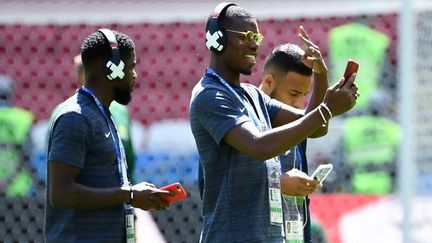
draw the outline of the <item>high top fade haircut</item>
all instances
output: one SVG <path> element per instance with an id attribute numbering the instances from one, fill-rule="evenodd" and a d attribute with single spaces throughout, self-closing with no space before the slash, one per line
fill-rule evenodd
<path id="1" fill-rule="evenodd" d="M 227 28 L 233 26 L 237 19 L 254 19 L 255 17 L 247 10 L 239 6 L 230 6 L 222 17 L 221 20 L 221 25 L 219 25 L 223 28 Z"/>
<path id="2" fill-rule="evenodd" d="M 107 40 L 101 32 L 97 31 L 89 35 L 83 42 L 81 46 L 81 54 L 82 62 L 85 67 L 94 61 L 100 58 L 106 62 L 111 56 L 111 49 L 109 41 Z M 120 53 L 120 58 L 123 59 L 130 56 L 135 49 L 135 45 L 130 37 L 120 32 L 112 31 L 115 35 Z"/>
<path id="3" fill-rule="evenodd" d="M 302 61 L 302 55 L 304 52 L 300 47 L 294 44 L 286 43 L 287 44 L 282 44 L 276 47 L 269 56 L 266 57 L 264 68 L 264 73 L 267 74 L 274 72 L 278 72 L 280 74 L 285 74 L 290 71 L 301 75 L 310 76 L 312 75 L 312 69 L 306 66 Z"/>
<path id="4" fill-rule="evenodd" d="M 223 29 L 228 28 L 232 26 L 236 19 L 240 18 L 241 19 L 254 19 L 255 17 L 247 10 L 239 6 L 233 5 L 232 5 L 223 11 L 219 17 L 219 28 Z M 209 29 L 209 24 L 210 16 L 207 21 L 206 28 L 206 33 Z"/>

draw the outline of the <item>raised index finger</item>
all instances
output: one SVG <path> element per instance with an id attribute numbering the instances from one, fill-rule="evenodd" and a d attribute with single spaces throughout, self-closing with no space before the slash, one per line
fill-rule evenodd
<path id="1" fill-rule="evenodd" d="M 299 38 L 307 47 L 311 47 L 318 48 L 311 40 L 310 38 L 304 29 L 304 27 L 302 26 L 300 26 L 300 33 L 298 34 Z"/>

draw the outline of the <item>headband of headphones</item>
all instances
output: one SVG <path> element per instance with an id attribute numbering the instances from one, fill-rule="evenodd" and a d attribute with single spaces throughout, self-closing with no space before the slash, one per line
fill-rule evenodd
<path id="1" fill-rule="evenodd" d="M 223 16 L 227 9 L 231 6 L 237 6 L 236 4 L 228 2 L 222 2 L 215 7 L 208 20 L 207 26 L 206 39 L 206 45 L 208 49 L 215 53 L 221 53 L 225 50 L 226 44 L 226 40 L 225 31 L 220 26 L 220 17 Z"/>
<path id="2" fill-rule="evenodd" d="M 221 14 L 224 13 L 229 6 L 237 6 L 236 4 L 229 2 L 222 2 L 217 5 L 210 16 L 212 18 L 217 18 L 218 19 Z"/>
<path id="3" fill-rule="evenodd" d="M 115 35 L 111 30 L 107 29 L 99 29 L 98 31 L 102 33 L 108 41 L 110 46 L 111 52 L 111 57 L 106 64 L 106 71 L 107 77 L 110 81 L 117 78 L 122 79 L 125 75 L 123 71 L 124 65 L 123 61 L 120 58 L 120 53 L 118 43 L 116 39 Z"/>

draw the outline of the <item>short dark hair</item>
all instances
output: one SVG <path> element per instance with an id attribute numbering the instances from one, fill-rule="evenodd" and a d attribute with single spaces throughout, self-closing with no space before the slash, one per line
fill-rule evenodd
<path id="1" fill-rule="evenodd" d="M 255 17 L 247 10 L 239 6 L 231 6 L 229 7 L 228 7 L 225 14 L 221 19 L 221 25 L 222 27 L 231 26 L 235 20 L 240 18 L 243 19 L 251 19 Z"/>
<path id="2" fill-rule="evenodd" d="M 268 55 L 265 61 L 264 69 L 264 73 L 268 74 L 271 70 L 275 70 L 278 72 L 286 73 L 290 71 L 303 75 L 312 76 L 312 69 L 308 67 L 302 62 L 302 58 L 303 50 L 298 46 L 294 44 L 289 43 L 285 43 L 280 45 L 273 49 L 272 53 Z"/>
<path id="3" fill-rule="evenodd" d="M 219 20 L 219 28 L 223 29 L 227 27 L 227 26 L 231 26 L 236 18 L 255 18 L 249 11 L 241 7 L 236 5 L 232 5 L 227 8 L 222 12 L 220 13 Z M 210 23 L 211 16 L 207 19 L 206 28 L 206 33 L 209 29 L 209 21 Z"/>
<path id="4" fill-rule="evenodd" d="M 108 61 L 111 56 L 111 48 L 109 42 L 101 32 L 97 31 L 91 34 L 86 38 L 84 40 L 81 46 L 81 56 L 83 65 L 85 66 L 90 63 L 97 59 L 101 58 Z M 115 31 L 113 31 L 117 41 L 120 54 L 120 58 L 124 58 L 130 56 L 135 49 L 135 45 L 130 37 L 122 33 Z"/>

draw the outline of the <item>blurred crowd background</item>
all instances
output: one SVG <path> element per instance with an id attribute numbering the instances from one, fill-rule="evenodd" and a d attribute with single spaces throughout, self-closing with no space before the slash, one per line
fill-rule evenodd
<path id="1" fill-rule="evenodd" d="M 204 73 L 209 61 L 209 54 L 204 43 L 204 29 L 206 19 L 217 3 L 213 1 L 103 1 L 99 0 L 79 1 L 53 0 L 46 1 L 2 0 L 0 6 L 0 242 L 43 242 L 43 213 L 45 201 L 46 161 L 45 148 L 49 117 L 54 107 L 72 94 L 79 87 L 73 58 L 79 53 L 82 40 L 89 34 L 102 27 L 120 31 L 130 36 L 136 44 L 138 78 L 132 101 L 128 108 L 131 115 L 131 136 L 136 158 L 133 174 L 136 181 L 146 180 L 160 187 L 176 181 L 182 182 L 189 194 L 187 199 L 173 205 L 169 210 L 150 213 L 166 242 L 198 242 L 201 228 L 200 210 L 201 206 L 197 183 L 198 155 L 188 121 L 188 111 L 191 89 Z M 432 91 L 431 78 L 432 70 L 432 9 L 428 1 L 417 1 L 413 12 L 415 55 L 414 74 L 410 80 L 400 80 L 400 51 L 407 47 L 399 45 L 405 30 L 398 27 L 403 9 L 400 1 L 311 1 L 243 1 L 235 2 L 252 12 L 258 18 L 259 28 L 265 38 L 259 50 L 259 58 L 251 76 L 242 76 L 243 81 L 258 85 L 262 74 L 264 59 L 276 45 L 286 42 L 300 44 L 297 38 L 298 26 L 303 25 L 313 41 L 318 44 L 330 70 L 330 78 L 334 83 L 342 76 L 346 61 L 350 58 L 357 60 L 360 66 L 356 80 L 361 94 L 355 109 L 342 117 L 331 119 L 328 136 L 308 141 L 308 157 L 311 173 L 320 163 L 332 163 L 335 169 L 326 180 L 322 189 L 311 197 L 312 218 L 326 235 L 322 242 L 402 242 L 403 209 L 399 183 L 401 174 L 400 152 L 404 139 L 404 128 L 401 124 L 401 82 L 410 82 L 415 88 L 415 94 L 407 93 L 416 102 L 412 119 L 416 137 L 413 148 L 415 173 L 411 201 L 411 242 L 432 242 L 427 233 L 432 229 L 432 111 L 429 107 Z"/>

